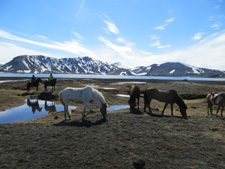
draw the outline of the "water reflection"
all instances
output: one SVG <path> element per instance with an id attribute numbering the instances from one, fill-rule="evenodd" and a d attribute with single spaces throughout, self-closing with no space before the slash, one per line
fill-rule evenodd
<path id="1" fill-rule="evenodd" d="M 45 106 L 44 107 L 46 111 L 50 113 L 51 112 L 56 112 L 57 110 L 56 109 L 55 102 L 54 101 L 50 103 L 52 104 L 50 106 L 49 104 L 48 106 L 47 101 L 45 101 Z"/>
<path id="2" fill-rule="evenodd" d="M 30 99 L 27 99 L 27 106 L 32 108 L 33 115 L 36 111 L 36 109 L 39 113 L 40 112 L 42 111 L 42 107 L 39 106 L 39 104 L 38 99 L 33 102 L 30 101 Z"/>
<path id="3" fill-rule="evenodd" d="M 108 111 L 113 111 L 117 110 L 130 108 L 130 106 L 128 105 L 114 105 L 112 106 L 107 108 Z"/>
<path id="4" fill-rule="evenodd" d="M 58 105 L 54 102 L 47 101 L 35 99 L 27 99 L 25 104 L 21 106 L 15 108 L 9 109 L 5 111 L 0 111 L 0 124 L 15 122 L 20 121 L 28 121 L 41 117 L 41 116 L 49 114 L 51 112 L 57 112 L 65 110 L 63 105 Z M 74 106 L 69 106 L 71 110 L 77 108 Z"/>

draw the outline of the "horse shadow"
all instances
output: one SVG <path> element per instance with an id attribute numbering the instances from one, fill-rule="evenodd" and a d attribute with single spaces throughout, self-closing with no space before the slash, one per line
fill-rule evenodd
<path id="1" fill-rule="evenodd" d="M 190 117 L 186 116 L 188 117 L 179 116 L 171 115 L 166 115 L 151 113 L 145 113 L 151 117 L 164 118 L 174 118 L 183 119 L 187 119 Z"/>
<path id="2" fill-rule="evenodd" d="M 54 126 L 58 126 L 56 127 L 63 126 L 67 126 L 82 127 L 87 127 L 87 128 L 95 126 L 102 125 L 102 124 L 107 122 L 107 119 L 103 118 L 94 122 L 88 121 L 90 120 L 84 120 L 84 118 L 81 122 L 77 121 L 67 121 L 65 120 L 60 122 L 56 124 L 54 124 Z"/>

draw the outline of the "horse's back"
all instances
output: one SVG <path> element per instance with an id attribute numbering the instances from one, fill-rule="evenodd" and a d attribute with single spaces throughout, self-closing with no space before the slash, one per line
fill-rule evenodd
<path id="1" fill-rule="evenodd" d="M 225 93 L 219 93 L 216 100 L 216 104 L 218 104 L 222 106 L 225 106 Z"/>

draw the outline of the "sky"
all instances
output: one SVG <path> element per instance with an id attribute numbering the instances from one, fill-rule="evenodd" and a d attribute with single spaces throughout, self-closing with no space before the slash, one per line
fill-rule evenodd
<path id="1" fill-rule="evenodd" d="M 56 58 L 63 58 L 67 57 L 74 58 L 88 56 L 94 59 L 109 63 L 119 62 L 124 66 L 132 68 L 139 66 L 147 66 L 153 64 L 161 64 L 167 62 L 179 62 L 193 66 L 212 69 L 225 70 L 225 0 L 0 0 L 0 64 L 5 64 L 17 56 L 22 55 L 43 55 Z"/>

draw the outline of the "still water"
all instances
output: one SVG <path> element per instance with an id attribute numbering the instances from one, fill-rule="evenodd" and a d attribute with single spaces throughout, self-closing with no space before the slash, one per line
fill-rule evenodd
<path id="1" fill-rule="evenodd" d="M 193 77 L 180 77 L 162 76 L 132 76 L 114 75 L 83 75 L 77 74 L 54 74 L 55 79 L 56 78 L 75 79 L 114 79 L 134 79 L 150 80 L 148 79 L 157 80 L 179 80 L 200 81 L 225 81 L 225 78 L 211 78 Z M 29 79 L 31 78 L 33 74 L 20 74 L 4 73 L 0 73 L 0 77 L 26 77 Z M 49 74 L 35 74 L 36 77 L 47 78 L 48 78 Z"/>
<path id="2" fill-rule="evenodd" d="M 27 99 L 25 104 L 21 106 L 15 108 L 9 109 L 5 111 L 0 111 L 0 124 L 15 122 L 20 121 L 29 121 L 38 118 L 51 112 L 55 112 L 62 111 L 64 110 L 64 106 L 55 104 L 55 102 L 46 101 L 34 99 Z M 70 109 L 74 109 L 77 107 L 73 106 L 70 106 Z"/>
<path id="3" fill-rule="evenodd" d="M 21 106 L 15 108 L 9 109 L 5 111 L 0 111 L 0 124 L 22 121 L 30 121 L 48 114 L 52 112 L 55 112 L 64 111 L 64 106 L 55 104 L 55 102 L 46 101 L 34 99 L 27 99 L 25 104 Z M 112 106 L 107 108 L 108 111 L 112 111 L 122 109 L 126 109 L 130 107 L 127 105 L 114 105 Z M 76 109 L 76 107 L 74 106 L 69 106 L 70 109 Z"/>

